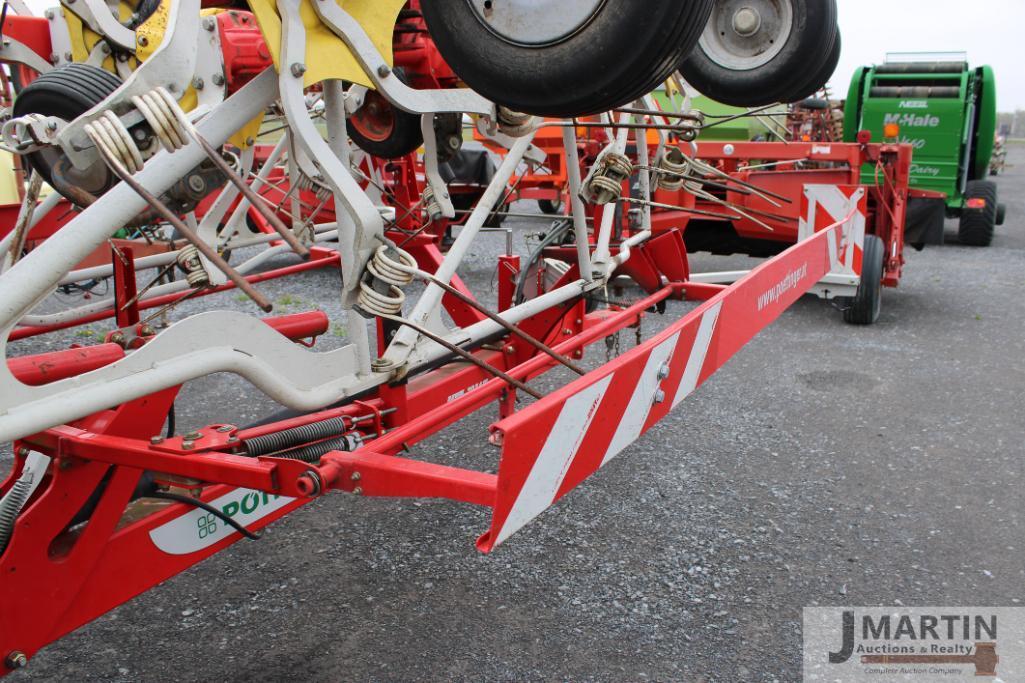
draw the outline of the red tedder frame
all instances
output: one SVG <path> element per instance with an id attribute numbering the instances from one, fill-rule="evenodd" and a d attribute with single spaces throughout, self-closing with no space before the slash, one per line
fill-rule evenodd
<path id="1" fill-rule="evenodd" d="M 515 388 L 473 364 L 448 364 L 338 407 L 252 428 L 217 423 L 181 436 L 160 436 L 179 388 L 167 390 L 15 442 L 15 466 L 0 492 L 7 493 L 29 462 L 49 458 L 46 473 L 16 521 L 10 541 L 0 557 L 0 654 L 8 670 L 24 665 L 40 648 L 243 538 L 225 518 L 253 533 L 332 489 L 362 496 L 442 498 L 492 508 L 492 523 L 476 544 L 488 553 L 595 472 L 663 418 L 832 268 L 850 235 L 853 214 L 825 228 L 727 286 L 688 282 L 686 255 L 677 251 L 679 264 L 665 260 L 664 286 L 634 304 L 586 313 L 583 299 L 540 313 L 520 326 L 567 358 L 579 358 L 587 347 L 632 326 L 671 300 L 695 301 L 697 305 L 654 337 L 539 400 L 518 408 Z M 500 449 L 496 474 L 442 465 L 411 457 L 407 451 L 459 420 L 496 402 L 501 418 L 490 427 L 490 442 Z M 95 369 L 123 357 L 122 347 L 108 344 L 9 361 L 15 376 L 29 384 L 40 384 Z M 556 358 L 508 336 L 475 349 L 474 356 L 525 383 L 557 366 Z M 261 438 L 308 432 L 304 446 L 317 445 L 316 429 L 327 422 L 355 441 L 350 449 L 326 450 L 314 464 L 290 458 L 279 450 L 253 457 L 254 444 Z M 219 513 L 181 502 L 142 509 L 134 502 L 141 483 L 148 480 L 187 492 Z M 266 321 L 284 335 L 299 341 L 323 333 L 329 323 L 322 312 Z M 515 257 L 498 264 L 507 277 L 518 268 Z M 499 308 L 509 307 L 509 287 Z"/>

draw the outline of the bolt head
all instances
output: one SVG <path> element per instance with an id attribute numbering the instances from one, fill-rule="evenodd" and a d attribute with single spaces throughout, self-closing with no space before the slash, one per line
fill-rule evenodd
<path id="1" fill-rule="evenodd" d="M 219 74 L 215 74 L 210 78 L 215 86 L 223 86 L 225 82 L 225 79 L 223 75 L 218 73 Z"/>
<path id="2" fill-rule="evenodd" d="M 190 450 L 194 449 L 195 445 L 193 441 L 183 441 L 182 445 L 182 449 L 185 450 Z"/>
<path id="3" fill-rule="evenodd" d="M 13 670 L 25 667 L 28 663 L 28 658 L 22 651 L 12 651 L 5 659 L 5 663 L 8 668 Z"/>
<path id="4" fill-rule="evenodd" d="M 657 375 L 659 380 L 664 380 L 669 377 L 670 373 L 670 369 L 669 365 L 664 363 L 660 367 Z"/>
<path id="5" fill-rule="evenodd" d="M 162 444 L 165 440 L 165 438 L 159 435 L 156 435 L 150 438 L 150 443 L 153 445 L 157 445 Z"/>
<path id="6" fill-rule="evenodd" d="M 20 447 L 18 450 L 18 455 L 21 457 L 27 457 L 30 453 L 30 452 L 29 448 L 25 447 Z"/>
<path id="7" fill-rule="evenodd" d="M 292 64 L 290 68 L 292 75 L 297 78 L 301 77 L 307 70 L 305 65 L 297 62 Z"/>
<path id="8" fill-rule="evenodd" d="M 351 476 L 351 480 L 354 481 L 360 481 L 361 479 L 361 473 L 359 472 L 353 472 Z"/>
<path id="9" fill-rule="evenodd" d="M 193 431 L 185 435 L 184 439 L 194 441 L 203 438 L 203 434 L 197 431 Z"/>
<path id="10" fill-rule="evenodd" d="M 149 41 L 147 37 L 145 36 L 139 36 L 137 41 L 139 46 L 144 47 L 148 45 Z"/>
<path id="11" fill-rule="evenodd" d="M 221 433 L 227 433 L 232 431 L 235 427 L 234 425 L 226 424 L 217 428 L 216 432 L 217 431 Z"/>
<path id="12" fill-rule="evenodd" d="M 377 73 L 379 77 L 384 78 L 388 77 L 391 73 L 391 69 L 386 64 L 382 64 L 377 68 Z"/>
<path id="13" fill-rule="evenodd" d="M 203 79 L 199 77 L 195 77 L 192 82 L 192 86 L 197 90 L 202 90 L 206 84 Z"/>
<path id="14" fill-rule="evenodd" d="M 216 25 L 215 21 L 212 17 L 208 17 L 203 19 L 202 24 L 203 28 L 208 31 L 213 31 Z"/>
<path id="15" fill-rule="evenodd" d="M 358 486 L 353 489 L 353 493 L 356 495 L 363 495 L 363 488 Z"/>
<path id="16" fill-rule="evenodd" d="M 661 390 L 657 390 L 653 397 L 653 404 L 660 404 L 664 402 L 666 397 L 665 392 Z"/>

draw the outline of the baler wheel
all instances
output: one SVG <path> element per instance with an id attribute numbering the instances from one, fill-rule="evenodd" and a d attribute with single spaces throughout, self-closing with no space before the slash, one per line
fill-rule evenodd
<path id="1" fill-rule="evenodd" d="M 997 185 L 989 181 L 969 181 L 965 193 L 965 202 L 980 199 L 985 201 L 985 206 L 980 209 L 963 208 L 960 219 L 958 235 L 961 244 L 969 246 L 989 247 L 994 237 L 999 211 Z"/>

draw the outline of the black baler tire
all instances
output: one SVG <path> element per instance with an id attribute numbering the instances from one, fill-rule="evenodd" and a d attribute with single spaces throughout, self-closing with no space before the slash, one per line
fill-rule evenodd
<path id="1" fill-rule="evenodd" d="M 18 93 L 13 108 L 13 116 L 17 117 L 32 113 L 58 117 L 71 122 L 104 100 L 123 83 L 117 76 L 101 68 L 82 63 L 70 63 L 56 68 L 38 77 Z M 29 165 L 42 176 L 47 183 L 53 185 L 50 169 L 37 152 L 25 156 Z M 116 183 L 116 177 L 112 172 L 107 183 L 100 195 Z"/>
<path id="2" fill-rule="evenodd" d="M 998 211 L 997 192 L 997 187 L 994 182 L 977 180 L 968 182 L 965 194 L 965 200 L 978 199 L 984 199 L 986 203 L 985 209 L 963 209 L 960 218 L 958 236 L 960 243 L 967 246 L 989 247 L 994 237 Z"/>
<path id="3" fill-rule="evenodd" d="M 813 72 L 810 78 L 805 81 L 801 87 L 794 90 L 784 100 L 794 102 L 810 98 L 826 85 L 832 77 L 838 65 L 842 50 L 842 39 L 838 28 L 835 40 L 825 61 L 821 62 L 821 67 Z"/>
<path id="4" fill-rule="evenodd" d="M 878 321 L 881 309 L 881 298 L 882 282 L 885 254 L 885 246 L 882 240 L 875 235 L 865 235 L 861 279 L 855 296 L 843 313 L 844 321 L 849 324 L 858 325 L 871 325 Z"/>
<path id="5" fill-rule="evenodd" d="M 433 39 L 443 57 L 465 83 L 484 96 L 515 111 L 562 118 L 598 113 L 630 103 L 649 93 L 670 76 L 678 63 L 692 50 L 706 24 L 714 0 L 606 0 L 589 23 L 574 34 L 554 44 L 534 47 L 515 44 L 496 35 L 481 22 L 468 0 L 423 0 L 421 8 Z"/>
<path id="6" fill-rule="evenodd" d="M 757 68 L 749 70 L 734 70 L 723 67 L 710 59 L 699 44 L 680 64 L 680 72 L 688 82 L 704 95 L 723 104 L 741 107 L 757 107 L 791 99 L 801 99 L 792 96 L 795 90 L 804 89 L 806 69 L 809 64 L 820 64 L 829 58 L 837 33 L 837 9 L 835 0 L 793 0 L 794 24 L 786 45 L 771 61 Z"/>

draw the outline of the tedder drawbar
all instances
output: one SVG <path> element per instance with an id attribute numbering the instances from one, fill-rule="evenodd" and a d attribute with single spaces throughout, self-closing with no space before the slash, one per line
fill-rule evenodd
<path id="1" fill-rule="evenodd" d="M 683 217 L 708 214 L 681 195 L 705 196 L 722 182 L 705 176 L 689 143 L 705 124 L 697 111 L 665 116 L 645 97 L 689 55 L 719 4 L 708 0 L 458 3 L 435 0 L 251 0 L 249 10 L 209 8 L 198 0 L 170 0 L 123 7 L 120 22 L 100 0 L 70 0 L 39 21 L 11 10 L 0 55 L 19 73 L 19 96 L 2 131 L 4 145 L 20 158 L 29 178 L 15 224 L 3 239 L 0 259 L 0 440 L 14 443 L 14 462 L 0 495 L 0 670 L 20 669 L 44 646 L 332 490 L 364 496 L 441 498 L 489 508 L 493 513 L 476 546 L 489 553 L 653 428 L 759 332 L 836 269 L 858 273 L 857 248 L 865 231 L 866 189 L 836 180 L 805 208 L 807 231 L 731 284 L 710 284 L 691 274 L 681 231 L 652 221 L 658 188 L 673 187 Z M 457 274 L 522 163 L 544 163 L 534 135 L 553 126 L 560 133 L 570 200 L 571 257 L 527 288 L 519 255 L 499 256 L 497 305 L 471 291 Z M 254 427 L 226 423 L 212 406 L 204 427 L 178 434 L 171 418 L 182 384 L 220 372 L 236 373 L 290 412 Z M 267 318 L 216 309 L 217 293 L 235 289 L 267 313 L 273 308 L 258 287 L 265 277 L 298 277 L 313 267 L 336 267 L 344 319 L 331 322 L 322 310 Z M 508 151 L 458 226 L 451 188 L 439 169 L 462 135 L 452 135 L 452 117 L 470 116 L 479 134 Z M 499 417 L 481 437 L 495 446 L 495 459 L 476 470 L 433 463 L 425 439 L 494 404 Z M 34 355 L 11 356 L 12 340 L 102 320 L 111 325 L 103 343 Z M 656 313 L 672 316 L 652 337 L 589 371 L 581 364 L 585 351 Z M 596 114 L 607 141 L 582 173 L 575 117 Z M 54 312 L 54 291 L 112 279 L 112 296 Z M 634 263 L 657 282 L 630 301 L 609 302 L 606 289 Z M 837 34 L 792 21 L 785 30 L 804 33 L 800 59 L 835 46 Z M 76 211 L 29 246 L 31 227 L 68 202 Z M 333 324 L 347 326 L 347 345 L 318 353 L 311 342 Z M 152 321 L 186 300 L 209 306 L 162 329 Z M 634 229 L 622 235 L 615 222 L 626 205 L 642 207 Z M 556 369 L 574 379 L 546 393 L 536 379 Z M 420 129 L 397 142 L 400 122 L 413 115 Z M 835 30 L 835 2 L 824 2 L 822 21 Z M 618 72 L 595 68 L 610 53 L 622 62 Z M 274 137 L 256 140 L 263 117 L 273 121 Z M 653 149 L 643 142 L 652 129 L 664 137 Z M 769 45 L 755 25 L 744 38 Z M 42 179 L 56 191 L 39 202 Z M 400 142 L 387 154 L 374 143 Z M 623 190 L 635 176 L 641 190 Z"/>

